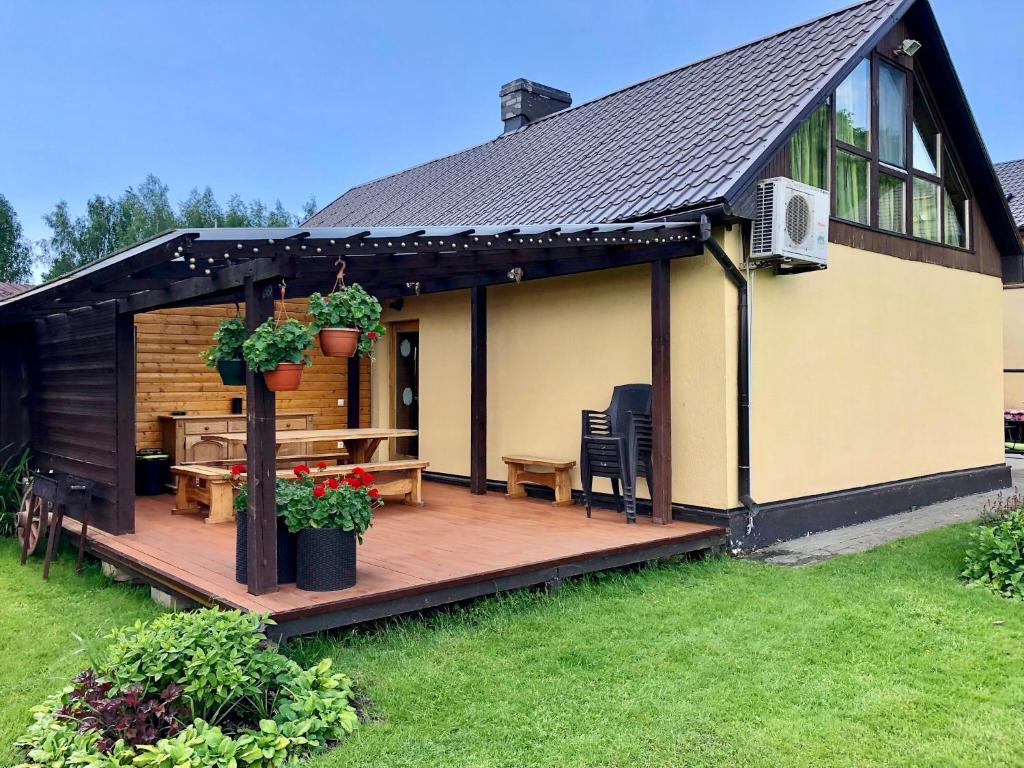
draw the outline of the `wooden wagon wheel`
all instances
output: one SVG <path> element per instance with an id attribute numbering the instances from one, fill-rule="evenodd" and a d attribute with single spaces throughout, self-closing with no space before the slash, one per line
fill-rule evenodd
<path id="1" fill-rule="evenodd" d="M 49 521 L 48 513 L 48 504 L 41 498 L 34 494 L 31 482 L 26 487 L 22 499 L 17 519 L 17 535 L 22 554 L 22 564 L 26 557 L 34 553 L 41 537 L 45 536 L 46 527 Z"/>

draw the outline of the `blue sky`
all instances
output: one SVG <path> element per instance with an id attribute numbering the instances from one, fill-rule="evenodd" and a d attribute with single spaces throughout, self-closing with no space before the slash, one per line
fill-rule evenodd
<path id="1" fill-rule="evenodd" d="M 500 132 L 498 88 L 520 75 L 570 91 L 576 103 L 835 9 L 844 0 L 631 0 L 371 2 L 169 2 L 5 0 L 0 5 L 0 71 L 3 75 L 4 116 L 0 121 L 0 191 L 12 201 L 31 239 L 48 234 L 41 216 L 64 198 L 78 214 L 92 193 L 116 194 L 153 172 L 170 185 L 172 201 L 182 200 L 192 186 L 210 185 L 222 202 L 230 193 L 281 201 L 294 212 L 313 193 L 321 207 L 350 186 L 491 138 Z M 932 0 L 990 153 L 995 161 L 1024 157 L 1024 2 L 1018 0 Z"/>

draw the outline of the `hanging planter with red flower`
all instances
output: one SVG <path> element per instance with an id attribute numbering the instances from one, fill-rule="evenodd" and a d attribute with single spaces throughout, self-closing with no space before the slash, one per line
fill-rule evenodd
<path id="1" fill-rule="evenodd" d="M 280 313 L 283 319 L 279 322 L 276 316 L 269 318 L 256 329 L 243 345 L 243 356 L 249 368 L 264 375 L 266 386 L 273 392 L 297 390 L 301 384 L 302 370 L 312 364 L 308 351 L 313 345 L 312 333 L 309 327 L 294 319 L 288 317 L 284 304 L 284 285 L 281 290 Z"/>
<path id="2" fill-rule="evenodd" d="M 324 355 L 332 357 L 351 357 L 357 354 L 361 357 L 370 355 L 376 343 L 386 331 L 380 321 L 382 308 L 380 302 L 356 283 L 346 287 L 344 282 L 345 262 L 339 260 L 339 269 L 334 287 L 325 297 L 318 292 L 309 297 L 308 312 L 311 319 L 311 330 L 318 334 L 321 350 Z"/>

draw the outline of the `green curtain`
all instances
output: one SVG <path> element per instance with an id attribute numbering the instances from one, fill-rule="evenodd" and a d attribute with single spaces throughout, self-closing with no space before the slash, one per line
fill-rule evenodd
<path id="1" fill-rule="evenodd" d="M 790 140 L 791 175 L 793 179 L 812 186 L 827 190 L 829 186 L 828 179 L 828 165 L 830 136 L 829 131 L 829 105 L 827 101 L 815 110 L 793 133 Z"/>
<path id="2" fill-rule="evenodd" d="M 899 178 L 883 173 L 879 175 L 879 188 L 878 192 L 879 214 L 878 226 L 882 229 L 894 232 L 905 233 L 905 183 Z"/>
<path id="3" fill-rule="evenodd" d="M 836 157 L 836 215 L 848 220 L 864 224 L 869 224 L 868 201 L 868 159 L 839 150 Z"/>
<path id="4" fill-rule="evenodd" d="M 914 236 L 935 241 L 939 241 L 938 196 L 938 185 L 925 179 L 915 177 L 913 184 L 913 232 Z"/>

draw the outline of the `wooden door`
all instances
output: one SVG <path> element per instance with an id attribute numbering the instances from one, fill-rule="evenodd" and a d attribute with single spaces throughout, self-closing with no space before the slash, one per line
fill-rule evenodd
<path id="1" fill-rule="evenodd" d="M 392 324 L 391 332 L 391 426 L 398 428 L 419 429 L 419 375 L 420 353 L 418 320 Z M 418 458 L 418 436 L 399 438 L 392 441 L 392 457 Z"/>

